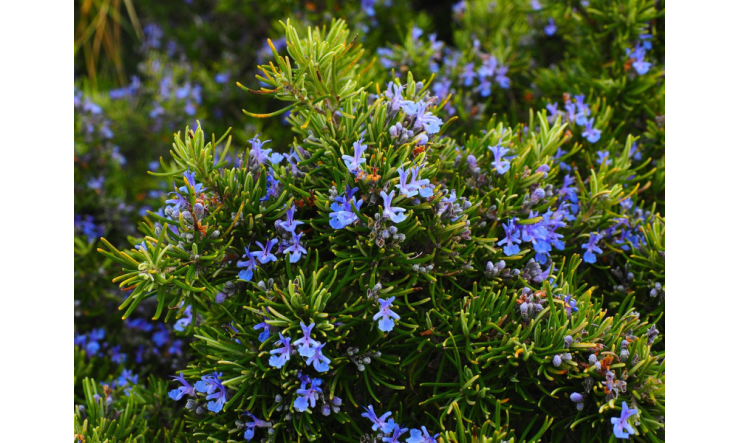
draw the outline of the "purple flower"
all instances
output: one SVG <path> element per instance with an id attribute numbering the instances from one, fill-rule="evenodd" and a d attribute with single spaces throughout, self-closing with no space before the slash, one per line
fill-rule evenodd
<path id="1" fill-rule="evenodd" d="M 567 317 L 571 317 L 572 312 L 578 312 L 579 309 L 576 306 L 577 302 L 569 295 L 567 295 L 563 297 L 564 306 Z"/>
<path id="2" fill-rule="evenodd" d="M 367 146 L 362 144 L 363 138 L 358 141 L 353 143 L 354 151 L 354 156 L 344 155 L 343 154 L 342 158 L 349 171 L 353 173 L 357 173 L 361 168 L 361 164 L 365 163 L 367 161 L 361 155 L 367 150 Z"/>
<path id="3" fill-rule="evenodd" d="M 510 84 L 510 79 L 505 75 L 508 71 L 508 67 L 504 66 L 505 65 L 500 65 L 497 70 L 495 77 L 496 82 L 498 83 L 500 87 L 504 89 L 508 89 Z"/>
<path id="4" fill-rule="evenodd" d="M 629 417 L 637 415 L 639 410 L 635 409 L 629 409 L 625 400 L 622 403 L 621 415 L 619 418 L 615 417 L 611 417 L 611 424 L 613 424 L 613 432 L 616 438 L 628 439 L 631 434 L 635 435 L 635 431 L 628 421 Z"/>
<path id="5" fill-rule="evenodd" d="M 494 166 L 497 173 L 501 175 L 505 174 L 510 168 L 510 162 L 502 158 L 506 154 L 510 151 L 508 148 L 505 148 L 498 144 L 497 146 L 492 147 L 488 145 L 488 148 L 494 155 L 495 160 L 492 162 L 492 166 Z"/>
<path id="6" fill-rule="evenodd" d="M 410 429 L 410 438 L 406 439 L 406 443 L 436 443 L 437 439 L 440 434 L 430 435 L 427 430 L 425 426 L 421 426 L 422 431 L 417 429 Z"/>
<path id="7" fill-rule="evenodd" d="M 372 428 L 373 431 L 382 430 L 382 432 L 390 432 L 392 428 L 387 429 L 387 424 L 386 420 L 393 412 L 388 412 L 379 417 L 375 413 L 372 405 L 368 405 L 370 406 L 364 408 L 367 412 L 362 413 L 361 416 L 367 418 L 373 423 Z"/>
<path id="8" fill-rule="evenodd" d="M 272 428 L 272 423 L 256 418 L 252 413 L 247 410 L 241 415 L 246 415 L 253 421 L 249 422 L 245 422 L 244 424 L 247 428 L 244 434 L 244 438 L 249 441 L 254 437 L 255 427 L 266 428 Z"/>
<path id="9" fill-rule="evenodd" d="M 172 376 L 174 380 L 179 382 L 183 385 L 169 392 L 169 397 L 176 401 L 180 400 L 185 394 L 193 397 L 196 395 L 193 386 L 188 383 L 184 378 L 182 372 L 178 375 Z"/>
<path id="10" fill-rule="evenodd" d="M 322 389 L 318 387 L 322 384 L 322 380 L 317 378 L 312 380 L 310 389 L 301 388 L 296 391 L 299 397 L 294 401 L 293 405 L 296 410 L 300 412 L 303 412 L 307 410 L 309 404 L 311 408 L 315 407 L 316 401 L 322 392 Z"/>
<path id="11" fill-rule="evenodd" d="M 395 300 L 395 297 L 391 297 L 385 300 L 380 298 L 378 301 L 380 305 L 380 311 L 373 316 L 373 320 L 377 320 L 381 318 L 379 322 L 379 330 L 385 332 L 389 332 L 393 329 L 394 325 L 394 319 L 399 320 L 400 316 L 394 312 L 390 310 L 392 302 Z"/>
<path id="12" fill-rule="evenodd" d="M 264 164 L 268 159 L 273 164 L 278 164 L 284 158 L 281 154 L 275 153 L 270 155 L 273 149 L 262 149 L 262 145 L 272 141 L 268 140 L 261 142 L 259 138 L 259 133 L 255 137 L 247 141 L 251 144 L 252 148 L 249 154 L 249 159 L 253 161 L 255 165 L 259 165 Z"/>
<path id="13" fill-rule="evenodd" d="M 554 18 L 549 18 L 548 20 L 548 24 L 549 25 L 545 26 L 544 31 L 547 36 L 552 36 L 556 33 L 557 28 L 553 19 Z"/>
<path id="14" fill-rule="evenodd" d="M 270 351 L 271 356 L 269 360 L 269 365 L 276 368 L 280 368 L 288 361 L 289 361 L 292 350 L 292 345 L 290 344 L 291 338 L 289 337 L 285 338 L 280 332 L 279 335 L 279 341 L 275 342 L 275 346 L 281 343 L 282 347 L 280 348 L 276 348 Z"/>
<path id="15" fill-rule="evenodd" d="M 443 123 L 442 120 L 435 116 L 430 112 L 425 112 L 429 103 L 422 101 L 416 103 L 409 100 L 404 100 L 402 103 L 402 110 L 408 115 L 415 115 L 416 119 L 413 128 L 415 130 L 425 129 L 428 135 L 434 134 L 440 131 L 440 125 Z"/>
<path id="16" fill-rule="evenodd" d="M 555 121 L 556 117 L 558 114 L 558 103 L 554 101 L 553 105 L 552 103 L 548 103 L 546 106 L 548 113 L 547 119 L 549 123 L 553 123 Z"/>
<path id="17" fill-rule="evenodd" d="M 394 207 L 391 206 L 395 191 L 392 191 L 388 196 L 384 191 L 380 191 L 380 195 L 383 199 L 383 204 L 384 208 L 383 212 L 383 216 L 390 219 L 395 223 L 400 223 L 406 219 L 406 216 L 402 213 L 406 211 L 404 208 Z"/>
<path id="18" fill-rule="evenodd" d="M 261 251 L 249 252 L 255 258 L 262 264 L 266 264 L 272 261 L 277 261 L 277 257 L 269 251 L 279 242 L 276 239 L 274 240 L 267 238 L 266 245 L 264 245 L 257 241 L 256 243 L 261 249 Z"/>
<path id="19" fill-rule="evenodd" d="M 504 253 L 508 256 L 514 255 L 520 252 L 520 247 L 517 245 L 521 242 L 520 237 L 520 233 L 514 224 L 512 219 L 509 220 L 507 225 L 503 224 L 503 228 L 505 232 L 505 238 L 501 240 L 496 244 L 501 245 L 505 245 L 503 248 Z"/>
<path id="20" fill-rule="evenodd" d="M 284 249 L 283 253 L 290 253 L 290 263 L 296 263 L 301 258 L 302 254 L 307 254 L 306 249 L 300 245 L 300 239 L 303 233 L 295 234 L 293 230 L 293 237 L 291 241 L 291 246 Z"/>
<path id="21" fill-rule="evenodd" d="M 240 271 L 237 277 L 242 280 L 249 281 L 252 279 L 254 270 L 256 266 L 258 266 L 254 258 L 256 254 L 249 251 L 250 245 L 245 249 L 246 253 L 242 256 L 247 260 L 237 262 L 237 267 L 242 268 L 247 268 Z"/>
<path id="22" fill-rule="evenodd" d="M 591 143 L 596 143 L 600 139 L 601 133 L 600 129 L 593 128 L 594 118 L 590 118 L 589 120 L 586 120 L 585 129 L 581 134 Z"/>
<path id="23" fill-rule="evenodd" d="M 321 343 L 313 349 L 313 353 L 309 357 L 306 362 L 307 366 L 312 364 L 316 371 L 321 372 L 327 372 L 329 369 L 329 364 L 331 360 L 322 354 L 322 350 L 326 343 Z"/>
<path id="24" fill-rule="evenodd" d="M 596 244 L 603 236 L 593 231 L 590 235 L 588 242 L 582 245 L 582 249 L 587 249 L 583 256 L 583 260 L 588 263 L 593 264 L 598 260 L 595 254 L 601 254 L 603 251 Z"/>
<path id="25" fill-rule="evenodd" d="M 463 81 L 464 86 L 468 87 L 472 86 L 474 78 L 477 76 L 474 70 L 474 63 L 466 63 L 464 70 L 461 75 L 461 78 Z"/>
<path id="26" fill-rule="evenodd" d="M 390 105 L 390 110 L 394 112 L 398 111 L 402 104 L 403 99 L 402 95 L 403 85 L 398 85 L 395 83 L 389 82 L 391 83 L 387 83 L 387 90 L 383 93 L 387 98 L 391 100 Z"/>
<path id="27" fill-rule="evenodd" d="M 292 344 L 295 346 L 299 346 L 298 350 L 300 355 L 306 357 L 311 356 L 313 352 L 313 348 L 318 346 L 320 343 L 310 338 L 311 331 L 315 327 L 315 323 L 311 323 L 310 326 L 306 326 L 302 321 L 300 324 L 303 333 L 303 337 L 297 340 Z"/>

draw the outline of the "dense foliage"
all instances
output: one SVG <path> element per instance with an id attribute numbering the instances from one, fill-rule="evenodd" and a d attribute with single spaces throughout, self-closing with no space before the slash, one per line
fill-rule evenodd
<path id="1" fill-rule="evenodd" d="M 215 2 L 196 39 L 178 27 L 144 23 L 133 80 L 103 94 L 87 70 L 75 87 L 75 441 L 215 441 L 480 442 L 665 440 L 665 159 L 664 6 L 644 1 L 461 1 L 442 11 L 418 12 L 404 2 L 364 1 L 345 10 L 330 2 L 298 8 L 277 2 L 253 15 L 236 2 Z M 153 7 L 138 14 L 175 20 L 180 15 Z M 201 49 L 211 58 L 207 63 L 189 58 Z M 233 23 L 261 23 L 251 30 L 233 27 Z M 446 26 L 446 42 L 432 31 Z M 272 39 L 260 48 L 259 31 Z"/>

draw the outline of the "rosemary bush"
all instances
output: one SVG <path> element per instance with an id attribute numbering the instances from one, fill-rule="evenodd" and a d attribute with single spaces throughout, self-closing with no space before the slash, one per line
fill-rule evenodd
<path id="1" fill-rule="evenodd" d="M 406 26 L 402 43 L 376 48 L 377 35 L 363 39 L 340 18 L 318 27 L 282 21 L 283 46 L 272 41 L 254 79 L 237 83 L 251 107 L 242 111 L 253 124 L 235 142 L 227 129 L 216 137 L 200 121 L 175 134 L 169 158 L 162 158 L 145 183 L 153 190 L 165 179 L 169 191 L 162 208 L 148 210 L 126 248 L 120 240 L 101 238 L 98 250 L 126 295 L 119 308 L 123 318 L 136 329 L 160 332 L 161 348 L 173 383 L 153 377 L 140 385 L 128 369 L 105 387 L 87 377 L 105 378 L 110 354 L 99 355 L 101 338 L 94 330 L 75 340 L 75 434 L 89 441 L 240 441 L 483 442 L 664 440 L 665 394 L 664 307 L 665 287 L 663 9 L 637 0 L 626 2 L 461 2 L 453 6 L 453 42 L 443 43 L 428 29 Z M 90 250 L 84 239 L 75 239 L 75 249 Z M 139 317 L 143 305 L 157 325 Z M 93 241 L 100 233 L 83 231 Z M 180 349 L 169 350 L 177 336 Z"/>

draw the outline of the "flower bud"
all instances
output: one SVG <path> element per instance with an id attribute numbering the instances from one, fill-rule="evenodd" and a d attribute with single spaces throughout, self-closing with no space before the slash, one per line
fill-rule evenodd
<path id="1" fill-rule="evenodd" d="M 575 402 L 578 403 L 580 403 L 584 401 L 584 398 L 580 393 L 574 392 L 570 394 L 570 399 Z"/>
<path id="2" fill-rule="evenodd" d="M 568 349 L 572 343 L 573 341 L 573 340 L 572 336 L 568 335 L 564 337 L 564 348 Z"/>
<path id="3" fill-rule="evenodd" d="M 557 355 L 554 356 L 552 362 L 554 367 L 558 367 L 561 365 L 562 361 L 562 360 L 561 356 L 557 354 Z"/>

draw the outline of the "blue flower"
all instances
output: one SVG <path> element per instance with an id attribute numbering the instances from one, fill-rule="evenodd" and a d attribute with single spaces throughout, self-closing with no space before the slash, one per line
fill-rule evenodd
<path id="1" fill-rule="evenodd" d="M 296 263 L 301 258 L 302 254 L 307 254 L 306 249 L 300 245 L 300 239 L 303 233 L 296 234 L 292 230 L 293 237 L 291 241 L 291 246 L 284 249 L 283 253 L 290 253 L 290 263 Z"/>
<path id="2" fill-rule="evenodd" d="M 497 173 L 501 175 L 505 174 L 510 168 L 510 162 L 502 158 L 506 154 L 510 151 L 508 148 L 505 148 L 498 144 L 497 146 L 492 147 L 488 145 L 488 148 L 494 155 L 495 160 L 493 161 L 492 166 L 494 166 Z"/>
<path id="3" fill-rule="evenodd" d="M 422 101 L 415 103 L 406 99 L 403 103 L 403 110 L 409 115 L 414 114 L 416 118 L 413 129 L 418 130 L 422 128 L 430 135 L 440 132 L 440 127 L 443 123 L 441 119 L 435 116 L 430 112 L 425 112 L 429 103 Z"/>
<path id="4" fill-rule="evenodd" d="M 290 344 L 291 338 L 289 337 L 285 337 L 279 332 L 279 341 L 275 342 L 275 347 L 280 344 L 283 346 L 280 348 L 276 348 L 270 351 L 271 356 L 269 360 L 269 365 L 276 368 L 281 368 L 286 362 L 290 360 L 290 356 L 292 351 L 292 345 Z"/>
<path id="5" fill-rule="evenodd" d="M 411 169 L 412 175 L 412 181 L 407 185 L 412 189 L 417 191 L 421 197 L 428 198 L 433 195 L 434 187 L 430 184 L 430 180 L 426 179 L 420 179 L 419 175 L 420 173 L 420 169 L 417 165 Z"/>
<path id="6" fill-rule="evenodd" d="M 237 261 L 237 267 L 241 268 L 245 268 L 238 273 L 238 278 L 242 280 L 249 281 L 252 279 L 254 270 L 256 266 L 258 266 L 254 258 L 255 255 L 249 251 L 250 245 L 245 250 L 246 254 L 241 257 L 247 259 L 244 261 Z"/>
<path id="7" fill-rule="evenodd" d="M 554 18 L 549 18 L 548 20 L 548 24 L 549 25 L 545 26 L 544 31 L 547 36 L 552 36 L 556 33 L 557 28 L 553 19 Z"/>
<path id="8" fill-rule="evenodd" d="M 255 330 L 263 330 L 258 337 L 259 341 L 262 343 L 268 339 L 271 335 L 270 325 L 265 321 L 270 319 L 268 317 L 264 317 L 264 321 L 252 327 Z"/>
<path id="9" fill-rule="evenodd" d="M 417 429 L 410 429 L 410 438 L 406 439 L 406 443 L 436 443 L 438 438 L 441 434 L 430 435 L 427 430 L 425 426 L 421 426 L 422 431 Z"/>
<path id="10" fill-rule="evenodd" d="M 182 332 L 191 324 L 192 318 L 192 305 L 188 305 L 183 312 L 183 317 L 177 320 L 173 328 L 173 329 L 177 331 Z"/>
<path id="11" fill-rule="evenodd" d="M 133 385 L 136 385 L 138 381 L 138 375 L 133 373 L 132 370 L 127 369 L 123 369 L 122 373 L 114 383 L 115 386 L 120 387 L 125 387 L 124 390 L 125 395 L 129 396 Z"/>
<path id="12" fill-rule="evenodd" d="M 179 382 L 183 385 L 169 392 L 169 397 L 176 401 L 180 400 L 185 394 L 193 397 L 196 395 L 193 386 L 188 383 L 184 378 L 182 372 L 178 375 L 172 376 L 174 380 Z"/>
<path id="13" fill-rule="evenodd" d="M 358 216 L 353 211 L 351 205 L 352 201 L 358 211 L 363 203 L 361 199 L 357 200 L 353 194 L 358 190 L 358 187 L 352 189 L 347 186 L 345 196 L 339 196 L 335 197 L 335 201 L 331 204 L 331 210 L 329 224 L 335 229 L 341 229 L 353 223 L 358 220 Z"/>
<path id="14" fill-rule="evenodd" d="M 262 264 L 266 264 L 272 261 L 277 261 L 277 257 L 271 253 L 271 249 L 278 243 L 276 239 L 274 240 L 267 238 L 266 245 L 264 245 L 257 241 L 256 243 L 261 249 L 261 251 L 249 252 L 255 258 Z"/>
<path id="15" fill-rule="evenodd" d="M 243 423 L 247 429 L 244 434 L 244 438 L 249 441 L 254 437 L 255 429 L 256 427 L 267 428 L 272 428 L 272 423 L 257 418 L 250 412 L 247 410 L 241 415 L 247 415 L 252 421 Z"/>
<path id="16" fill-rule="evenodd" d="M 252 148 L 249 154 L 249 159 L 254 161 L 254 165 L 260 165 L 264 163 L 268 160 L 273 164 L 279 164 L 284 157 L 280 154 L 277 153 L 271 154 L 272 149 L 262 149 L 262 145 L 272 141 L 270 139 L 263 142 L 258 138 L 260 134 L 258 134 L 248 141 L 251 144 Z"/>
<path id="17" fill-rule="evenodd" d="M 229 80 L 230 76 L 229 72 L 223 72 L 215 75 L 214 80 L 217 83 L 221 84 L 225 83 Z"/>
<path id="18" fill-rule="evenodd" d="M 387 98 L 391 100 L 389 107 L 391 112 L 397 112 L 402 105 L 403 98 L 402 95 L 403 85 L 398 85 L 394 83 L 387 83 L 387 89 L 384 94 Z"/>
<path id="19" fill-rule="evenodd" d="M 366 159 L 361 155 L 367 150 L 367 145 L 362 145 L 363 138 L 358 141 L 353 143 L 354 153 L 353 157 L 348 155 L 343 155 L 342 158 L 349 172 L 356 173 L 361 170 L 361 164 L 365 163 Z"/>
<path id="20" fill-rule="evenodd" d="M 576 124 L 582 126 L 586 125 L 587 121 L 587 118 L 591 113 L 588 105 L 584 103 L 585 94 L 575 95 L 577 112 L 575 118 Z"/>
<path id="21" fill-rule="evenodd" d="M 473 81 L 477 74 L 474 71 L 474 63 L 466 63 L 464 70 L 461 75 L 461 78 L 463 81 L 464 86 L 469 87 L 473 84 Z"/>
<path id="22" fill-rule="evenodd" d="M 381 318 L 379 322 L 379 330 L 385 332 L 389 332 L 393 329 L 394 325 L 394 320 L 400 320 L 400 316 L 394 312 L 390 310 L 392 302 L 395 300 L 395 297 L 391 297 L 385 300 L 380 298 L 378 301 L 380 305 L 380 311 L 373 316 L 373 320 L 377 320 Z"/>
<path id="23" fill-rule="evenodd" d="M 206 400 L 210 400 L 207 405 L 208 410 L 216 413 L 221 411 L 226 401 L 227 393 L 219 378 L 223 374 L 221 373 L 215 372 L 209 375 L 202 376 L 200 381 L 195 383 L 194 387 L 197 392 L 206 393 Z"/>
<path id="24" fill-rule="evenodd" d="M 299 346 L 298 350 L 300 355 L 306 357 L 311 356 L 314 351 L 313 348 L 318 346 L 320 343 L 310 338 L 311 331 L 315 327 L 315 323 L 311 323 L 310 326 L 306 326 L 302 321 L 300 324 L 303 333 L 303 337 L 297 340 L 292 344 L 295 346 Z"/>
<path id="25" fill-rule="evenodd" d="M 321 343 L 313 349 L 313 353 L 309 357 L 306 362 L 308 366 L 312 364 L 316 371 L 321 372 L 327 372 L 329 369 L 329 364 L 331 360 L 322 354 L 322 350 L 326 343 Z"/>
<path id="26" fill-rule="evenodd" d="M 402 213 L 406 211 L 404 208 L 392 207 L 392 200 L 396 191 L 392 191 L 388 196 L 385 191 L 381 191 L 380 195 L 383 199 L 383 216 L 390 219 L 395 223 L 400 223 L 406 219 L 406 216 Z"/>
<path id="27" fill-rule="evenodd" d="M 311 408 L 315 407 L 316 401 L 322 392 L 322 389 L 318 387 L 322 384 L 322 380 L 317 378 L 312 380 L 310 389 L 301 388 L 296 391 L 299 397 L 294 401 L 293 405 L 296 410 L 300 412 L 305 412 L 308 408 L 308 403 Z"/>
<path id="28" fill-rule="evenodd" d="M 508 89 L 510 84 L 510 79 L 505 75 L 508 71 L 508 67 L 504 66 L 505 65 L 500 65 L 497 70 L 495 77 L 496 82 L 498 83 L 500 87 L 504 89 Z"/>
<path id="29" fill-rule="evenodd" d="M 379 417 L 375 413 L 372 405 L 368 405 L 370 406 L 364 408 L 367 412 L 362 413 L 361 416 L 367 418 L 373 423 L 372 428 L 373 431 L 382 430 L 382 432 L 390 432 L 392 428 L 388 428 L 386 420 L 393 412 L 388 412 Z"/>
<path id="30" fill-rule="evenodd" d="M 280 228 L 288 232 L 294 232 L 297 226 L 305 223 L 294 219 L 295 207 L 293 204 L 286 212 L 286 216 L 287 218 L 286 222 L 278 219 L 275 223 L 275 227 Z"/>
<path id="31" fill-rule="evenodd" d="M 547 103 L 546 108 L 549 114 L 548 119 L 549 122 L 553 122 L 558 113 L 558 103 L 554 101 L 553 105 L 552 103 Z"/>
<path id="32" fill-rule="evenodd" d="M 595 143 L 600 140 L 601 132 L 599 129 L 593 128 L 594 118 L 590 118 L 589 120 L 586 120 L 585 129 L 581 134 L 591 143 Z"/>
<path id="33" fill-rule="evenodd" d="M 628 439 L 631 434 L 634 435 L 635 431 L 628 421 L 628 418 L 638 414 L 638 409 L 629 409 L 625 400 L 622 404 L 621 416 L 619 418 L 615 417 L 611 417 L 611 424 L 613 424 L 613 432 L 616 438 Z"/>
<path id="34" fill-rule="evenodd" d="M 280 182 L 274 178 L 274 170 L 270 167 L 266 173 L 266 188 L 265 195 L 259 201 L 268 201 L 272 197 L 279 198 L 278 187 Z"/>
<path id="35" fill-rule="evenodd" d="M 603 251 L 596 244 L 603 236 L 595 232 L 592 232 L 587 243 L 582 244 L 582 249 L 587 249 L 583 256 L 583 260 L 588 263 L 592 264 L 596 262 L 597 258 L 595 254 L 601 254 Z"/>
<path id="36" fill-rule="evenodd" d="M 399 424 L 394 423 L 393 418 L 388 421 L 387 431 L 382 431 L 387 435 L 381 439 L 385 443 L 399 443 L 400 436 L 408 431 L 408 428 L 402 428 Z M 389 435 L 391 432 L 391 436 Z"/>
<path id="37" fill-rule="evenodd" d="M 496 244 L 501 245 L 505 245 L 503 248 L 504 253 L 508 256 L 514 255 L 520 252 L 520 248 L 518 245 L 521 241 L 520 236 L 521 234 L 516 227 L 512 219 L 509 220 L 507 225 L 503 224 L 503 228 L 505 232 L 505 238 L 501 240 Z"/>
<path id="38" fill-rule="evenodd" d="M 408 174 L 409 172 L 400 167 L 397 171 L 399 175 L 399 184 L 394 186 L 398 189 L 401 195 L 403 195 L 408 198 L 417 195 L 418 191 L 407 185 Z"/>
<path id="39" fill-rule="evenodd" d="M 569 295 L 567 295 L 563 297 L 564 306 L 567 317 L 571 317 L 572 312 L 578 312 L 579 309 L 576 306 L 577 302 Z"/>

